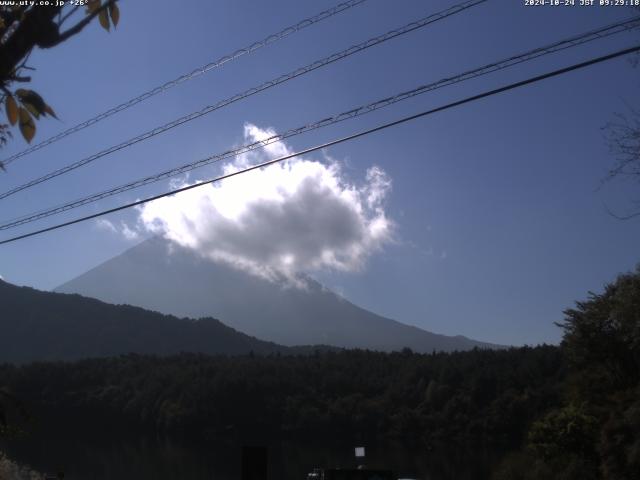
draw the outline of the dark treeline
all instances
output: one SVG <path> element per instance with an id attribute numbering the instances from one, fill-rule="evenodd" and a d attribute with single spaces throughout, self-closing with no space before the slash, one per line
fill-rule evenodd
<path id="1" fill-rule="evenodd" d="M 81 424 L 92 418 L 166 432 L 193 435 L 239 437 L 253 436 L 256 432 L 292 438 L 395 439 L 410 440 L 426 447 L 439 443 L 480 439 L 508 444 L 521 441 L 524 430 L 537 413 L 544 412 L 559 400 L 559 385 L 563 372 L 560 352 L 555 346 L 497 351 L 474 351 L 452 354 L 420 355 L 408 351 L 390 354 L 365 351 L 348 351 L 307 356 L 217 357 L 192 354 L 164 357 L 130 355 L 113 358 L 87 360 L 74 363 L 36 363 L 20 367 L 7 365 L 0 367 L 0 383 L 8 385 L 17 397 L 32 400 L 27 408 L 34 412 L 47 412 Z"/>
<path id="2" fill-rule="evenodd" d="M 227 357 L 186 354 L 164 357 L 131 355 L 66 363 L 36 363 L 22 366 L 0 365 L 0 383 L 19 399 L 28 399 L 27 408 L 37 420 L 53 416 L 67 425 L 96 427 L 105 423 L 123 431 L 137 429 L 199 437 L 245 441 L 259 434 L 289 439 L 315 439 L 322 442 L 396 440 L 421 450 L 456 445 L 496 445 L 514 451 L 495 469 L 495 479 L 633 479 L 640 468 L 640 269 L 632 274 L 622 275 L 600 295 L 594 294 L 565 313 L 563 342 L 560 347 L 546 346 L 419 355 L 408 350 L 391 354 L 366 351 L 342 351 L 293 356 L 280 355 Z"/>

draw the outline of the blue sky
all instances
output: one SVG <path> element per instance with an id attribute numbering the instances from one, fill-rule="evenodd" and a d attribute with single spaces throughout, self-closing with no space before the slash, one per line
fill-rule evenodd
<path id="1" fill-rule="evenodd" d="M 614 183 L 598 188 L 613 160 L 603 139 L 602 127 L 629 104 L 637 106 L 640 70 L 620 59 L 449 111 L 327 150 L 326 154 L 342 163 L 346 177 L 359 181 L 373 164 L 383 169 L 394 184 L 387 198 L 386 213 L 396 226 L 396 240 L 369 258 L 365 268 L 355 273 L 323 272 L 315 275 L 354 302 L 376 312 L 438 333 L 461 334 L 482 340 L 513 344 L 557 342 L 561 334 L 552 322 L 562 320 L 562 311 L 639 262 L 640 220 L 620 221 L 609 216 L 603 204 L 623 213 L 640 195 L 637 184 Z M 98 161 L 85 168 L 0 202 L 0 218 L 7 219 L 88 194 L 146 174 L 227 149 L 242 142 L 245 123 L 283 130 L 629 16 L 632 11 L 618 7 L 525 7 L 521 1 L 495 0 L 275 88 Z M 332 1 L 285 1 L 261 2 L 238 0 L 176 2 L 121 1 L 121 25 L 110 34 L 95 25 L 55 50 L 34 52 L 29 63 L 34 67 L 32 87 L 53 106 L 61 120 L 38 121 L 37 142 L 141 92 L 333 5 Z M 454 4 L 450 1 L 371 1 L 228 64 L 56 144 L 14 162 L 0 180 L 3 192 L 8 188 L 358 42 Z M 0 247 L 0 275 L 11 282 L 49 290 L 137 243 L 88 223 Z M 422 96 L 365 117 L 290 140 L 288 147 L 299 149 L 481 91 L 639 42 L 639 33 L 621 35 Z M 167 189 L 165 181 L 38 224 L 43 225 L 89 213 Z M 125 212 L 108 217 L 114 223 L 136 224 L 136 212 Z M 25 148 L 18 135 L 3 153 L 7 155 Z M 204 178 L 220 171 L 210 166 L 197 174 Z"/>

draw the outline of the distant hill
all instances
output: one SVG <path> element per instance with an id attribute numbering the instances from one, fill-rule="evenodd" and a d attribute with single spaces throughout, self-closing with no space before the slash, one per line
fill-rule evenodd
<path id="1" fill-rule="evenodd" d="M 213 316 L 236 329 L 253 336 L 285 345 L 323 344 L 349 348 L 365 348 L 386 351 L 398 350 L 407 347 L 419 352 L 466 350 L 476 347 L 498 347 L 459 336 L 439 335 L 380 316 L 357 306 L 311 279 L 307 279 L 308 286 L 304 289 L 285 287 L 224 265 L 206 260 L 191 251 L 156 237 L 145 241 L 59 287 L 58 292 L 77 293 L 115 304 L 129 304 L 169 314 L 194 318 Z"/>
<path id="2" fill-rule="evenodd" d="M 252 351 L 257 354 L 276 353 L 305 353 L 313 349 L 303 347 L 294 349 L 259 340 L 239 332 L 212 318 L 204 318 L 199 320 L 181 319 L 131 306 L 117 306 L 81 296 L 39 291 L 31 288 L 18 287 L 0 280 L 0 362 L 13 362 L 18 363 L 43 360 L 72 360 L 90 357 L 100 357 L 131 353 L 166 355 L 182 352 L 194 352 L 212 354 L 247 354 Z"/>

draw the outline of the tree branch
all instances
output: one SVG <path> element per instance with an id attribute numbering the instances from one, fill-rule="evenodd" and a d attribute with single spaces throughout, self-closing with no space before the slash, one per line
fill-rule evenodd
<path id="1" fill-rule="evenodd" d="M 57 29 L 54 24 L 55 32 L 48 31 L 54 17 L 59 11 L 61 7 L 43 6 L 28 11 L 23 19 L 8 39 L 0 48 L 0 81 L 6 81 L 19 63 L 34 47 L 40 43 L 45 35 L 49 37 L 57 35 Z"/>
<path id="2" fill-rule="evenodd" d="M 73 36 L 79 33 L 97 16 L 106 9 L 115 4 L 118 0 L 109 0 L 65 32 L 59 33 L 59 26 L 54 22 L 64 7 L 51 5 L 32 8 L 25 12 L 24 17 L 2 45 L 0 45 L 0 82 L 6 82 L 21 61 L 34 47 L 49 48 L 56 46 Z"/>
<path id="3" fill-rule="evenodd" d="M 58 45 L 58 44 L 79 33 L 96 17 L 103 11 L 110 7 L 110 6 L 114 4 L 119 0 L 110 0 L 102 5 L 97 9 L 75 25 L 69 29 L 59 35 L 58 41 L 52 46 Z"/>
<path id="4" fill-rule="evenodd" d="M 80 7 L 81 6 L 74 6 L 71 10 L 60 19 L 58 23 L 58 26 L 62 26 L 63 23 L 77 11 Z"/>
<path id="5" fill-rule="evenodd" d="M 629 220 L 636 217 L 640 217 L 640 211 L 631 214 L 625 215 L 619 215 L 610 210 L 608 206 L 603 202 L 603 205 L 608 214 L 613 217 L 619 220 Z"/>

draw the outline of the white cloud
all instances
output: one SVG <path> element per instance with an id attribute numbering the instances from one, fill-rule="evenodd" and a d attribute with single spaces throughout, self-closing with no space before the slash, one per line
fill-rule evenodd
<path id="1" fill-rule="evenodd" d="M 103 218 L 101 218 L 96 221 L 96 225 L 99 229 L 113 233 L 122 235 L 126 240 L 132 241 L 137 240 L 141 238 L 140 232 L 128 226 L 125 222 L 121 222 L 119 227 L 110 221 Z"/>
<path id="2" fill-rule="evenodd" d="M 99 218 L 96 222 L 96 225 L 99 229 L 107 231 L 114 233 L 117 233 L 117 230 L 114 224 L 108 220 L 103 218 Z"/>
<path id="3" fill-rule="evenodd" d="M 132 241 L 137 240 L 140 238 L 140 233 L 134 229 L 130 228 L 128 225 L 123 222 L 121 226 L 121 232 L 124 237 L 128 240 Z"/>
<path id="4" fill-rule="evenodd" d="M 385 215 L 384 204 L 392 183 L 383 170 L 374 166 L 367 171 L 365 181 L 360 185 L 348 182 L 337 162 L 295 158 L 261 169 L 252 171 L 215 184 L 204 186 L 139 207 L 139 222 L 147 231 L 160 235 L 180 245 L 193 249 L 212 260 L 224 262 L 269 279 L 286 278 L 292 279 L 296 273 L 325 269 L 352 271 L 361 269 L 370 255 L 392 239 L 393 224 Z M 230 173 L 261 161 L 292 153 L 284 142 L 275 142 L 263 150 L 241 155 L 223 166 L 224 174 Z M 249 142 L 272 136 L 274 132 L 246 124 L 244 135 Z"/>

